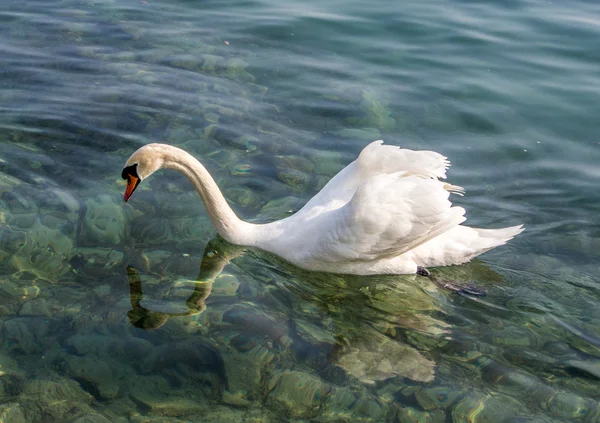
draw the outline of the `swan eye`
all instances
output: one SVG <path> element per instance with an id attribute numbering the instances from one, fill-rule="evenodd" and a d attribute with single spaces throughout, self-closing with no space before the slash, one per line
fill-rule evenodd
<path id="1" fill-rule="evenodd" d="M 138 164 L 136 163 L 134 164 L 123 168 L 121 176 L 123 180 L 128 180 L 130 175 L 139 178 L 137 172 L 137 168 Z"/>

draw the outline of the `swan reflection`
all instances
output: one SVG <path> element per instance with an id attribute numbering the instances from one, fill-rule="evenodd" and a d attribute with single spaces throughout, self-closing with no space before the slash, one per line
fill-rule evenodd
<path id="1" fill-rule="evenodd" d="M 202 259 L 199 274 L 194 283 L 193 292 L 185 302 L 185 306 L 180 305 L 181 311 L 160 311 L 161 305 L 154 306 L 150 309 L 142 305 L 143 296 L 142 281 L 138 270 L 132 266 L 127 266 L 127 273 L 130 289 L 130 300 L 132 309 L 127 314 L 130 322 L 133 326 L 144 329 L 156 329 L 161 327 L 172 317 L 178 317 L 202 314 L 206 309 L 206 300 L 211 294 L 214 281 L 221 273 L 230 260 L 242 254 L 242 248 L 233 245 L 223 246 L 224 242 L 219 237 L 207 242 Z"/>

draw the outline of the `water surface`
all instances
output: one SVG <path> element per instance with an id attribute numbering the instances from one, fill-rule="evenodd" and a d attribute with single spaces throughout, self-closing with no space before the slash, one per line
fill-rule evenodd
<path id="1" fill-rule="evenodd" d="M 0 267 L 0 419 L 13 422 L 329 421 L 400 422 L 600 422 L 600 282 L 598 277 L 600 145 L 596 130 L 600 107 L 599 49 L 600 7 L 596 2 L 492 1 L 365 2 L 331 1 L 38 1 L 4 1 L 0 7 Z M 123 204 L 120 174 L 125 159 L 142 144 L 159 141 L 182 147 L 203 161 L 240 217 L 257 222 L 283 218 L 301 206 L 375 138 L 408 148 L 437 150 L 453 161 L 448 180 L 465 187 L 468 195 L 454 200 L 466 209 L 470 225 L 493 228 L 524 223 L 528 229 L 516 239 L 465 266 L 433 270 L 436 277 L 477 286 L 488 294 L 482 298 L 454 295 L 419 276 L 356 277 L 305 272 L 262 252 L 236 248 L 218 239 L 191 184 L 181 175 L 167 170 L 142 183 L 129 204 Z"/>

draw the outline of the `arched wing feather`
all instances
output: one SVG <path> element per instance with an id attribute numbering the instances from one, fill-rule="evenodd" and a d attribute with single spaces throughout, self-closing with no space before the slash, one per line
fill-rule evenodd
<path id="1" fill-rule="evenodd" d="M 445 183 L 422 176 L 412 175 L 406 172 L 379 175 L 360 186 L 349 203 L 337 210 L 331 212 L 326 225 L 318 240 L 319 249 L 318 254 L 321 260 L 342 261 L 371 260 L 399 255 L 408 251 L 459 224 L 465 220 L 463 207 L 455 207 L 448 201 L 449 193 L 444 187 Z"/>
<path id="2" fill-rule="evenodd" d="M 394 146 L 383 145 L 383 141 L 379 140 L 371 143 L 364 148 L 357 159 L 351 163 L 328 182 L 324 188 L 307 203 L 300 212 L 307 215 L 318 215 L 324 212 L 338 208 L 349 202 L 361 185 L 366 181 L 381 175 L 387 175 L 402 172 L 422 176 L 428 178 L 445 178 L 447 169 L 451 164 L 445 157 L 438 153 L 431 151 L 413 151 Z"/>
<path id="3" fill-rule="evenodd" d="M 383 145 L 383 140 L 378 140 L 371 143 L 364 148 L 357 159 L 361 171 L 366 176 L 374 176 L 380 174 L 390 174 L 402 171 L 431 178 L 446 178 L 446 171 L 451 164 L 446 157 L 436 152 L 423 150 L 417 151 L 403 149 L 397 146 L 389 145 Z"/>

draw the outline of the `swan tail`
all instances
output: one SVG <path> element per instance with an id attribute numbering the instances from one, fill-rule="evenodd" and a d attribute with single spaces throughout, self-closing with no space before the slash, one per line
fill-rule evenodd
<path id="1" fill-rule="evenodd" d="M 412 252 L 416 263 L 421 266 L 427 267 L 431 267 L 462 264 L 498 246 L 503 245 L 524 230 L 522 225 L 498 229 L 488 229 L 474 228 L 463 226 L 457 226 L 435 238 L 415 248 Z"/>
<path id="2" fill-rule="evenodd" d="M 465 190 L 463 187 L 446 183 L 445 185 L 444 183 L 444 189 L 449 192 L 460 196 L 464 196 L 465 192 Z"/>

